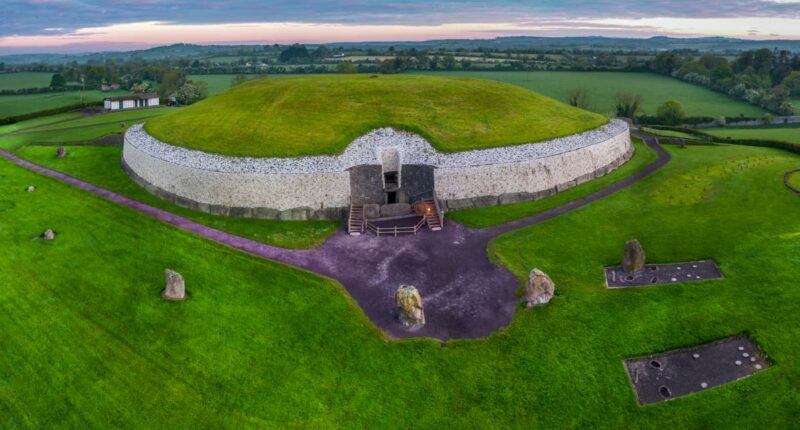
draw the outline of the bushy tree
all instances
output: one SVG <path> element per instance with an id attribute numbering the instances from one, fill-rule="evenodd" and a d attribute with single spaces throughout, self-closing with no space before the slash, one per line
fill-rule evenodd
<path id="1" fill-rule="evenodd" d="M 686 114 L 681 103 L 677 101 L 671 100 L 664 103 L 658 108 L 657 113 L 659 120 L 666 124 L 679 124 L 686 118 Z"/>
<path id="2" fill-rule="evenodd" d="M 590 99 L 587 88 L 575 88 L 570 91 L 568 95 L 567 102 L 572 106 L 587 110 L 590 108 Z"/>
<path id="3" fill-rule="evenodd" d="M 643 99 L 641 95 L 629 93 L 617 93 L 615 100 L 616 115 L 619 117 L 634 119 L 640 115 L 643 102 Z"/>
<path id="4" fill-rule="evenodd" d="M 287 48 L 282 51 L 279 57 L 279 61 L 283 63 L 295 63 L 310 59 L 310 54 L 307 48 L 303 45 L 294 45 Z"/>
<path id="5" fill-rule="evenodd" d="M 144 82 L 140 82 L 132 85 L 130 89 L 131 93 L 138 93 L 136 94 L 146 93 L 150 90 L 150 86 L 148 83 Z"/>
<path id="6" fill-rule="evenodd" d="M 50 84 L 50 87 L 54 88 L 58 88 L 66 86 L 66 80 L 63 75 L 57 73 L 52 76 Z"/>
<path id="7" fill-rule="evenodd" d="M 337 73 L 348 74 L 356 73 L 357 72 L 357 68 L 356 67 L 352 62 L 348 61 L 342 61 L 337 64 Z"/>
<path id="8" fill-rule="evenodd" d="M 231 83 L 231 87 L 233 87 L 241 84 L 247 82 L 248 78 L 243 74 L 239 74 L 233 78 Z"/>
<path id="9" fill-rule="evenodd" d="M 795 71 L 790 74 L 783 80 L 782 85 L 789 91 L 791 96 L 800 97 L 800 71 Z"/>
<path id="10" fill-rule="evenodd" d="M 207 97 L 208 93 L 206 82 L 186 80 L 177 90 L 175 93 L 175 97 L 178 102 L 182 104 L 191 104 Z"/>
<path id="11" fill-rule="evenodd" d="M 169 69 L 162 73 L 160 77 L 159 93 L 163 96 L 167 96 L 176 93 L 183 85 L 186 81 L 186 74 L 176 69 Z"/>

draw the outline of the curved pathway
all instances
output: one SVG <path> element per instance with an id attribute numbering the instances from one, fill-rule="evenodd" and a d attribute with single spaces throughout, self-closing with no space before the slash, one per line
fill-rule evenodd
<path id="1" fill-rule="evenodd" d="M 292 250 L 274 247 L 209 227 L 22 159 L 6 151 L 0 150 L 0 156 L 28 169 L 59 180 L 216 242 L 262 257 L 306 269 L 338 280 L 356 300 L 370 319 L 391 337 L 433 337 L 438 339 L 483 337 L 508 324 L 513 317 L 518 301 L 515 292 L 520 285 L 519 280 L 506 268 L 493 265 L 487 257 L 487 243 L 498 235 L 542 222 L 584 206 L 629 186 L 662 167 L 669 161 L 669 155 L 658 143 L 655 137 L 634 131 L 658 156 L 657 160 L 635 174 L 592 194 L 546 211 L 488 229 L 471 229 L 450 221 L 444 230 L 436 233 L 425 231 L 416 236 L 392 237 L 377 237 L 370 235 L 351 237 L 341 230 L 332 236 L 319 248 L 306 250 Z M 412 284 L 418 287 L 425 303 L 427 325 L 416 331 L 409 331 L 398 322 L 395 313 L 394 293 L 399 284 Z"/>

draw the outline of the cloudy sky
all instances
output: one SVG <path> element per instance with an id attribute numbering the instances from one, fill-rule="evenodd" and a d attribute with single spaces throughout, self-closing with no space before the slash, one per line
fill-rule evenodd
<path id="1" fill-rule="evenodd" d="M 132 49 L 179 42 L 196 43 L 263 43 L 410 40 L 449 38 L 488 38 L 507 35 L 574 36 L 593 35 L 640 37 L 663 35 L 690 37 L 711 35 L 761 39 L 770 38 L 800 39 L 800 0 L 467 0 L 463 1 L 409 0 L 157 0 L 0 0 L 0 53 L 19 52 L 52 52 Z"/>

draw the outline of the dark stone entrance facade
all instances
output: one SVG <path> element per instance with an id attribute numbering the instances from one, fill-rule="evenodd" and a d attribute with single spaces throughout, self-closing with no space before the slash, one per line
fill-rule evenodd
<path id="1" fill-rule="evenodd" d="M 398 203 L 413 203 L 419 200 L 433 197 L 435 184 L 433 167 L 426 165 L 402 165 L 399 172 L 393 171 L 385 172 L 381 165 L 360 165 L 350 169 L 351 204 L 359 205 L 368 204 L 376 204 L 380 205 Z"/>

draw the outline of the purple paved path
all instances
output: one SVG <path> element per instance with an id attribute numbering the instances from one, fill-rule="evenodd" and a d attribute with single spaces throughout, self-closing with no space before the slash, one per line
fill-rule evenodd
<path id="1" fill-rule="evenodd" d="M 544 212 L 487 229 L 472 229 L 450 221 L 441 232 L 422 231 L 417 236 L 391 237 L 376 237 L 369 234 L 351 238 L 342 229 L 334 234 L 320 248 L 305 250 L 292 250 L 275 247 L 217 230 L 22 159 L 6 151 L 0 150 L 0 156 L 28 169 L 59 180 L 198 235 L 254 255 L 310 270 L 338 280 L 356 300 L 370 319 L 390 336 L 399 338 L 426 336 L 441 339 L 483 337 L 511 322 L 518 302 L 515 292 L 520 285 L 519 280 L 505 268 L 490 264 L 486 251 L 489 240 L 500 234 L 548 220 L 607 196 L 642 179 L 668 162 L 669 156 L 651 136 L 636 133 L 659 155 L 657 161 L 631 176 L 595 193 Z M 400 325 L 395 314 L 394 291 L 402 283 L 417 285 L 425 304 L 427 325 L 412 333 Z"/>

